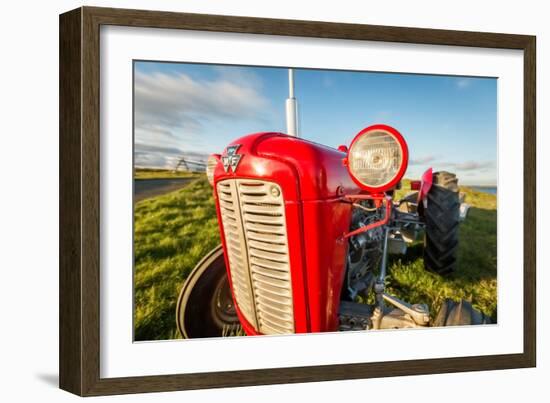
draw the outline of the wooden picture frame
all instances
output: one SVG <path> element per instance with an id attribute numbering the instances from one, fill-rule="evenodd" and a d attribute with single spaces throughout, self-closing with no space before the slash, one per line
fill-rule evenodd
<path id="1" fill-rule="evenodd" d="M 534 36 L 320 22 L 164 12 L 84 7 L 60 15 L 60 296 L 60 388 L 84 396 L 241 386 L 319 381 L 531 367 L 536 365 L 536 293 L 535 285 L 536 263 L 536 138 L 535 120 L 536 107 L 535 82 L 536 41 Z M 100 378 L 99 260 L 100 228 L 99 114 L 100 30 L 101 25 L 108 25 L 212 31 L 226 33 L 245 33 L 326 38 L 523 50 L 524 54 L 524 238 L 523 276 L 524 314 L 523 353 L 499 355 L 316 366 L 117 378 Z"/>

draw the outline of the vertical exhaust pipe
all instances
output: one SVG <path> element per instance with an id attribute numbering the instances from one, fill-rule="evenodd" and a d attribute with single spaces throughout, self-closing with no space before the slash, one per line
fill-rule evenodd
<path id="1" fill-rule="evenodd" d="M 286 116 L 287 134 L 293 136 L 298 137 L 298 125 L 297 121 L 298 117 L 298 110 L 297 101 L 294 94 L 294 69 L 288 69 L 289 81 L 289 96 L 286 101 Z"/>

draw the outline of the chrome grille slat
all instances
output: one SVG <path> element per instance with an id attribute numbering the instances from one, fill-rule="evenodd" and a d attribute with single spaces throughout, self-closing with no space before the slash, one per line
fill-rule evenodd
<path id="1" fill-rule="evenodd" d="M 276 287 L 286 288 L 287 279 L 282 280 L 268 276 L 253 272 L 253 279 L 254 279 L 259 282 Z"/>
<path id="2" fill-rule="evenodd" d="M 237 240 L 233 238 L 230 238 L 225 241 L 232 244 L 236 247 L 240 246 L 239 245 L 238 241 Z"/>
<path id="3" fill-rule="evenodd" d="M 265 330 L 266 334 L 278 334 L 289 333 L 293 332 L 289 328 L 279 327 L 268 321 L 262 319 L 261 323 L 261 327 Z"/>
<path id="4" fill-rule="evenodd" d="M 266 260 L 261 258 L 251 257 L 250 261 L 252 265 L 253 264 L 260 266 L 265 269 L 279 271 L 288 272 L 288 267 L 286 264 L 278 262 Z"/>
<path id="5" fill-rule="evenodd" d="M 264 334 L 294 333 L 294 323 L 292 293 L 284 202 L 280 187 L 274 183 L 255 180 L 229 179 L 217 183 L 217 191 L 227 249 L 233 288 L 238 306 L 245 317 L 254 327 L 258 331 Z"/>
<path id="6" fill-rule="evenodd" d="M 250 248 L 249 247 L 249 252 L 250 256 L 252 256 L 264 259 L 282 263 L 287 263 L 287 256 L 276 253 L 268 252 L 260 249 Z"/>
<path id="7" fill-rule="evenodd" d="M 291 296 L 289 292 L 283 288 L 274 286 L 270 284 L 259 281 L 256 279 L 254 282 L 254 287 L 256 291 L 260 294 L 265 292 L 267 295 L 271 295 L 277 297 L 281 297 L 281 301 L 282 300 L 290 299 Z"/>
<path id="8" fill-rule="evenodd" d="M 255 240 L 268 243 L 274 243 L 282 245 L 286 245 L 286 237 L 275 234 L 268 234 L 249 231 L 247 234 L 249 238 Z"/>
<path id="9" fill-rule="evenodd" d="M 255 223 L 251 222 L 247 222 L 246 225 L 247 230 L 268 234 L 284 235 L 286 234 L 286 230 L 283 226 L 279 225 L 268 225 Z"/>
<path id="10" fill-rule="evenodd" d="M 272 293 L 271 291 L 263 287 L 256 297 L 260 297 L 277 303 L 283 305 L 287 305 L 291 300 L 290 296 L 288 296 L 277 294 Z M 257 287 L 256 286 L 256 291 L 257 291 L 261 288 Z"/>
<path id="11" fill-rule="evenodd" d="M 278 313 L 278 312 L 274 313 L 270 312 L 267 308 L 266 310 L 262 311 L 260 321 L 267 321 L 279 326 L 284 327 L 286 327 L 280 323 L 280 318 L 285 318 L 287 321 L 291 319 L 291 315 Z"/>
<path id="12" fill-rule="evenodd" d="M 280 253 L 285 253 L 286 251 L 286 245 L 285 245 L 270 243 L 263 242 L 252 239 L 249 242 L 249 247 L 257 249 L 266 251 L 270 251 Z"/>
<path id="13" fill-rule="evenodd" d="M 248 222 L 258 223 L 269 224 L 277 224 L 284 225 L 284 223 L 281 217 L 274 216 L 270 215 L 261 215 L 248 213 L 244 213 L 243 215 L 245 220 Z"/>
<path id="14" fill-rule="evenodd" d="M 255 193 L 241 193 L 240 196 L 241 200 L 242 200 L 246 203 L 269 203 L 270 199 L 270 197 L 263 194 L 264 193 L 257 192 Z"/>
<path id="15" fill-rule="evenodd" d="M 225 230 L 225 232 L 237 237 L 238 236 L 238 232 L 235 230 L 230 228 L 232 227 L 228 226 L 227 227 Z"/>
<path id="16" fill-rule="evenodd" d="M 278 216 L 280 215 L 272 211 L 275 209 L 273 207 L 275 206 L 271 206 L 260 204 L 247 204 L 241 207 L 245 213 L 256 213 L 270 215 Z"/>
<path id="17" fill-rule="evenodd" d="M 283 271 L 273 270 L 266 269 L 262 267 L 254 265 L 251 265 L 251 269 L 252 273 L 255 273 L 281 280 L 289 280 L 289 277 L 287 273 Z"/>
<path id="18" fill-rule="evenodd" d="M 232 211 L 233 207 L 233 202 L 224 199 L 220 199 L 220 205 L 227 209 L 228 210 Z"/>
<path id="19" fill-rule="evenodd" d="M 242 194 L 246 196 L 247 195 L 261 195 L 265 194 L 265 190 L 263 185 L 258 185 L 258 186 L 247 184 L 241 181 L 240 184 L 239 189 L 241 193 Z"/>
<path id="20" fill-rule="evenodd" d="M 271 299 L 267 298 L 263 296 L 256 295 L 256 299 L 266 306 L 269 306 L 269 309 L 276 310 L 277 310 L 284 313 L 292 313 L 292 309 L 285 305 Z"/>

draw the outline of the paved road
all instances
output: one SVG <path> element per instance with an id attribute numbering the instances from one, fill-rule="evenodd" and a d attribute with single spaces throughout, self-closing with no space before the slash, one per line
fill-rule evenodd
<path id="1" fill-rule="evenodd" d="M 153 197 L 177 190 L 183 187 L 194 178 L 173 178 L 171 179 L 146 179 L 134 180 L 134 202 L 138 202 L 144 199 Z"/>

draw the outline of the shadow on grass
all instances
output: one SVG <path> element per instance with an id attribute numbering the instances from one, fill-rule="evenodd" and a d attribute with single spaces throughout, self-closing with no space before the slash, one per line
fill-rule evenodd
<path id="1" fill-rule="evenodd" d="M 470 281 L 477 281 L 495 278 L 496 274 L 496 258 L 497 254 L 496 245 L 496 223 L 497 217 L 496 210 L 490 210 L 472 207 L 466 220 L 460 224 L 459 235 L 458 266 L 458 270 L 454 273 L 445 277 L 450 280 L 463 279 L 467 279 Z M 418 240 L 407 248 L 406 255 L 402 256 L 396 255 L 390 257 L 390 263 L 398 261 L 405 265 L 413 263 L 423 258 L 424 248 L 422 240 Z"/>
<path id="2" fill-rule="evenodd" d="M 395 255 L 390 257 L 387 284 L 388 290 L 408 302 L 416 303 L 420 302 L 428 304 L 431 308 L 432 314 L 437 311 L 446 297 L 456 300 L 465 299 L 472 302 L 475 307 L 490 316 L 496 322 L 496 284 L 497 274 L 496 255 L 497 249 L 496 239 L 497 211 L 474 207 L 470 211 L 466 220 L 460 224 L 459 236 L 458 264 L 456 273 L 443 277 L 425 270 L 423 259 L 423 244 L 422 239 L 410 245 L 405 256 Z"/>

